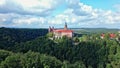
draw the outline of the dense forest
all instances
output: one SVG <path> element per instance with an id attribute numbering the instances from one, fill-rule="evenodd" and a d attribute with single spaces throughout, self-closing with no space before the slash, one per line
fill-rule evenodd
<path id="1" fill-rule="evenodd" d="M 24 42 L 35 39 L 36 38 L 40 36 L 42 36 L 46 35 L 47 32 L 48 34 L 48 30 L 46 29 L 25 29 L 11 28 L 6 28 L 2 27 L 4 28 L 0 28 L 0 49 L 4 48 L 2 49 L 7 48 L 16 44 L 17 43 Z"/>
<path id="2" fill-rule="evenodd" d="M 111 39 L 109 38 L 107 33 L 105 33 L 106 35 L 107 36 L 103 39 L 100 38 L 100 34 L 82 35 L 79 37 L 74 37 L 73 39 L 65 37 L 62 38 L 57 40 L 53 40 L 49 39 L 49 36 L 46 29 L 14 29 L 4 28 L 0 28 L 0 68 L 120 68 L 120 39 L 117 33 L 116 33 L 118 38 L 117 40 L 115 39 Z"/>

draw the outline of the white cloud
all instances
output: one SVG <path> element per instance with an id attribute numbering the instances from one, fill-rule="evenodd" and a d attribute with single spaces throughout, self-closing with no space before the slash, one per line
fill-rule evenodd
<path id="1" fill-rule="evenodd" d="M 116 4 L 113 6 L 117 12 L 120 12 L 120 4 Z"/>
<path id="2" fill-rule="evenodd" d="M 12 13 L 2 14 L 0 12 L 0 23 L 4 23 L 4 24 L 12 21 L 12 19 L 19 18 L 20 16 L 20 15 Z"/>
<path id="3" fill-rule="evenodd" d="M 22 6 L 25 11 L 29 11 L 37 13 L 41 13 L 42 11 L 42 13 L 47 10 L 49 10 L 49 11 L 55 8 L 55 6 L 59 3 L 57 1 L 49 0 L 17 0 L 16 2 Z"/>
<path id="4" fill-rule="evenodd" d="M 0 12 L 3 13 L 14 13 L 21 14 L 26 15 L 24 14 L 29 15 L 36 15 L 43 16 L 47 16 L 51 13 L 52 13 L 53 10 L 63 2 L 60 0 L 2 0 L 2 2 L 0 6 Z"/>
<path id="5" fill-rule="evenodd" d="M 62 25 L 66 22 L 72 27 L 110 27 L 108 26 L 118 27 L 115 25 L 120 25 L 120 12 L 114 12 L 109 10 L 93 9 L 92 6 L 89 6 L 82 3 L 78 0 L 0 0 L 0 26 L 4 25 L 8 26 L 9 25 L 18 27 L 17 26 L 21 27 L 19 26 L 25 27 L 30 26 L 30 27 L 34 26 L 35 27 L 44 26 L 46 27 L 50 25 L 61 27 L 61 25 Z M 59 9 L 58 6 L 64 3 L 67 6 L 65 10 L 64 9 L 61 13 L 54 15 L 56 16 L 51 16 L 53 11 L 55 11 L 56 8 Z"/>
<path id="6" fill-rule="evenodd" d="M 46 20 L 44 19 L 46 18 L 39 17 L 41 18 L 31 17 L 26 17 L 28 18 L 24 17 L 26 18 L 23 17 L 21 18 L 13 19 L 13 24 L 21 25 L 25 25 L 23 24 L 27 25 L 38 24 L 44 24 Z"/>
<path id="7" fill-rule="evenodd" d="M 38 9 L 36 8 L 45 9 L 53 9 L 51 8 L 55 7 L 55 5 L 56 5 L 61 2 L 58 0 L 59 1 L 49 0 L 17 0 L 16 2 L 22 6 L 24 8 L 29 8 Z"/>
<path id="8" fill-rule="evenodd" d="M 1 5 L 5 4 L 5 0 L 0 0 L 0 5 Z"/>

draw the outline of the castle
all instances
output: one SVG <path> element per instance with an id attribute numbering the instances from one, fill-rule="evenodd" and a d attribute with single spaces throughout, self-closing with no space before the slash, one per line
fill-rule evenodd
<path id="1" fill-rule="evenodd" d="M 67 28 L 67 23 L 65 23 L 64 29 L 56 29 L 53 27 L 51 28 L 50 26 L 48 30 L 50 31 L 49 32 L 53 33 L 53 37 L 56 39 L 63 38 L 61 37 L 65 36 L 69 38 L 72 38 L 73 36 L 73 31 Z"/>

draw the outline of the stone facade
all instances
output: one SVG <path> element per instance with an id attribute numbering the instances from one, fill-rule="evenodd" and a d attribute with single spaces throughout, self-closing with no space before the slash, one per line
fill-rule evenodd
<path id="1" fill-rule="evenodd" d="M 72 38 L 73 36 L 73 31 L 67 28 L 67 24 L 65 23 L 64 29 L 54 29 L 54 27 L 50 28 L 52 27 L 49 27 L 49 32 L 52 32 L 54 36 L 54 38 L 58 38 L 57 39 L 64 37 L 63 36 L 69 37 L 67 38 Z"/>

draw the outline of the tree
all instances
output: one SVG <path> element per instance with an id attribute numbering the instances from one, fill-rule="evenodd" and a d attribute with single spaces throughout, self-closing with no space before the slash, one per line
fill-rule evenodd
<path id="1" fill-rule="evenodd" d="M 86 68 L 86 67 L 83 62 L 79 61 L 78 61 L 74 63 L 74 68 Z"/>
<path id="2" fill-rule="evenodd" d="M 20 58 L 21 55 L 19 54 L 16 54 L 9 56 L 4 60 L 6 61 L 2 61 L 0 67 L 1 68 L 22 68 L 21 59 L 20 61 L 21 56 Z"/>
<path id="3" fill-rule="evenodd" d="M 5 60 L 8 56 L 12 55 L 13 53 L 8 51 L 2 50 L 0 50 L 0 63 Z"/>
<path id="4" fill-rule="evenodd" d="M 41 61 L 40 58 L 41 55 L 38 53 L 33 52 L 29 51 L 22 56 L 21 57 L 21 62 L 23 67 L 26 68 L 38 68 L 43 67 L 40 61 Z"/>
<path id="5" fill-rule="evenodd" d="M 78 37 L 74 37 L 73 40 L 75 42 L 79 42 L 79 38 Z"/>
<path id="6" fill-rule="evenodd" d="M 49 56 L 45 55 L 41 55 L 40 60 L 41 60 L 41 64 L 42 64 L 44 68 L 61 68 L 62 66 L 62 62 L 59 60 L 58 60 L 54 57 Z"/>
<path id="7" fill-rule="evenodd" d="M 54 35 L 52 32 L 50 32 L 47 34 L 47 38 L 48 37 L 52 38 Z"/>

